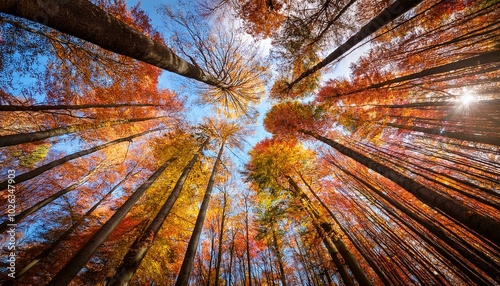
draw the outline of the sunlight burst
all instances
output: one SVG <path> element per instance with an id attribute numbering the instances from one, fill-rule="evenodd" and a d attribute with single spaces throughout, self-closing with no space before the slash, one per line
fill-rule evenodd
<path id="1" fill-rule="evenodd" d="M 464 105 L 468 105 L 472 102 L 475 100 L 473 99 L 475 99 L 473 95 L 469 93 L 462 95 L 460 98 L 461 103 Z"/>

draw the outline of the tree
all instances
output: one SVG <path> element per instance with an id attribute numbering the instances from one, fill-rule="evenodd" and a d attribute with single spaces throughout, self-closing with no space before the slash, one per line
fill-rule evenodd
<path id="1" fill-rule="evenodd" d="M 245 250 L 248 269 L 248 283 L 250 286 L 253 285 L 252 278 L 252 269 L 251 254 L 250 249 L 251 251 L 250 242 L 250 215 L 249 217 L 250 211 L 250 204 L 249 199 L 245 196 L 243 199 L 244 208 L 244 212 L 245 218 L 244 216 L 245 230 Z"/>
<path id="2" fill-rule="evenodd" d="M 223 116 L 234 118 L 242 115 L 251 116 L 254 110 L 253 105 L 257 104 L 263 96 L 268 66 L 260 54 L 260 50 L 251 42 L 233 31 L 229 31 L 223 26 L 213 26 L 208 29 L 200 25 L 192 25 L 192 23 L 201 21 L 199 15 L 187 14 L 183 12 L 175 12 L 166 6 L 164 12 L 168 18 L 172 20 L 172 29 L 175 34 L 173 38 L 176 47 L 197 66 L 218 78 L 227 85 L 223 88 L 215 88 L 208 86 L 202 86 L 197 88 L 203 102 L 213 105 L 216 112 Z M 180 26 L 180 29 L 174 25 Z"/>
<path id="3" fill-rule="evenodd" d="M 54 276 L 48 285 L 67 285 L 85 265 L 98 248 L 122 220 L 134 205 L 141 197 L 144 193 L 155 181 L 168 166 L 172 162 L 178 159 L 174 157 L 169 159 L 153 173 L 146 182 L 141 185 L 114 214 L 70 260 L 63 269 L 61 269 L 55 277 Z"/>
<path id="4" fill-rule="evenodd" d="M 496 245 L 500 245 L 500 232 L 491 232 L 491 225 L 500 225 L 500 222 L 481 214 L 467 206 L 454 201 L 398 172 L 362 154 L 328 138 L 320 135 L 313 131 L 313 126 L 318 127 L 314 122 L 314 117 L 317 117 L 317 113 L 314 108 L 291 102 L 274 106 L 266 116 L 264 124 L 267 130 L 273 133 L 288 136 L 295 134 L 302 136 L 308 136 L 328 145 L 345 155 L 373 170 L 396 183 L 406 190 L 410 192 L 416 197 L 424 203 L 432 207 L 440 210 L 459 221 Z"/>
<path id="5" fill-rule="evenodd" d="M 223 191 L 223 201 L 221 219 L 219 235 L 219 242 L 218 247 L 217 258 L 215 276 L 215 280 L 214 284 L 217 285 L 219 284 L 219 279 L 222 260 L 223 246 L 223 236 L 225 232 L 225 224 L 227 213 L 226 215 L 226 210 L 228 202 L 228 197 L 227 193 Z"/>
<path id="6" fill-rule="evenodd" d="M 215 179 L 224 149 L 225 144 L 236 146 L 240 146 L 238 136 L 241 136 L 243 129 L 236 124 L 229 122 L 214 122 L 209 119 L 206 125 L 201 127 L 209 134 L 213 137 L 218 138 L 220 143 L 220 148 L 217 155 L 202 203 L 198 214 L 193 232 L 189 242 L 183 262 L 175 285 L 187 285 L 189 280 L 189 276 L 193 266 L 194 259 L 198 245 L 209 204 L 211 198 L 211 194 L 215 183 Z"/>
<path id="7" fill-rule="evenodd" d="M 336 257 L 335 253 L 337 248 L 338 250 L 346 262 L 353 273 L 354 276 L 360 285 L 372 285 L 372 282 L 368 278 L 360 266 L 356 259 L 347 248 L 342 240 L 340 239 L 338 234 L 329 226 L 328 222 L 322 219 L 318 211 L 314 206 L 311 201 L 294 180 L 289 176 L 289 182 L 296 196 L 299 197 L 307 212 L 311 217 L 320 237 L 323 237 L 326 246 L 330 253 L 330 255 Z M 343 274 L 344 280 L 349 281 L 348 275 Z M 333 240 L 327 236 L 329 232 L 332 233 Z"/>
<path id="8" fill-rule="evenodd" d="M 280 229 L 279 225 L 279 221 L 283 216 L 285 209 L 283 204 L 275 204 L 270 206 L 266 206 L 259 214 L 258 221 L 261 228 L 259 228 L 258 237 L 260 239 L 264 238 L 271 251 L 275 257 L 278 269 L 278 275 L 279 279 L 284 286 L 288 285 L 286 272 L 285 271 L 285 266 L 283 250 L 282 236 L 281 236 L 284 231 Z"/>
<path id="9" fill-rule="evenodd" d="M 141 33 L 86 0 L 55 2 L 38 2 L 33 0 L 13 1 L 4 1 L 0 7 L 1 12 L 35 21 L 53 28 L 59 31 L 82 39 L 95 44 L 107 50 L 139 60 L 186 77 L 192 78 L 210 85 L 224 87 L 222 83 L 206 73 L 198 67 L 185 61 L 173 53 L 171 49 Z"/>
<path id="10" fill-rule="evenodd" d="M 0 136 L 0 147 L 8 146 L 25 143 L 37 141 L 53 137 L 58 136 L 74 133 L 75 132 L 114 126 L 114 125 L 132 123 L 164 118 L 168 116 L 164 116 L 162 117 L 142 118 L 119 120 L 110 120 L 97 123 L 86 123 L 75 125 L 60 127 L 48 130 L 34 132 L 21 134 L 16 134 Z"/>
<path id="11" fill-rule="evenodd" d="M 14 184 L 18 184 L 28 180 L 32 179 L 41 174 L 51 169 L 61 165 L 65 163 L 74 159 L 82 157 L 93 153 L 113 145 L 118 144 L 124 142 L 129 142 L 134 139 L 143 136 L 152 132 L 156 132 L 162 129 L 153 129 L 123 138 L 117 139 L 107 143 L 100 145 L 68 155 L 36 168 L 30 171 L 17 176 Z M 6 189 L 9 184 L 7 179 L 6 181 L 0 183 L 0 190 Z"/>
<path id="12" fill-rule="evenodd" d="M 413 209 L 410 204 L 400 201 L 389 194 L 385 193 L 382 189 L 369 181 L 373 179 L 365 173 L 359 173 L 355 175 L 340 163 L 335 161 L 332 157 L 328 156 L 326 161 L 351 178 L 351 182 L 358 182 L 362 185 L 366 186 L 366 191 L 362 191 L 368 197 L 372 196 L 365 193 L 374 193 L 380 198 L 379 202 L 385 205 L 384 210 L 394 213 L 394 217 L 401 217 L 392 208 L 399 210 L 403 214 L 412 219 L 412 221 L 403 218 L 402 222 L 418 234 L 421 239 L 432 245 L 435 250 L 441 255 L 449 260 L 472 280 L 478 283 L 488 284 L 485 278 L 472 267 L 465 264 L 467 260 L 495 276 L 494 261 L 488 261 L 484 257 L 480 258 L 476 256 L 477 252 L 473 251 L 471 246 L 455 235 L 451 231 L 444 228 L 443 224 L 439 222 L 435 215 L 430 217 Z M 415 225 L 421 225 L 431 233 L 435 238 L 429 237 L 429 233 L 424 233 Z M 375 263 L 373 259 L 367 257 L 367 261 Z M 385 275 L 382 269 L 378 273 Z M 365 188 L 357 188 L 361 191 Z M 457 250 L 457 254 L 452 252 Z M 375 269 L 378 267 L 371 265 Z M 457 256 L 464 255 L 461 257 Z"/>
<path id="13" fill-rule="evenodd" d="M 185 256 L 175 285 L 188 285 L 189 277 L 191 271 L 193 267 L 194 259 L 198 245 L 207 211 L 215 181 L 215 177 L 217 173 L 217 170 L 221 161 L 221 157 L 224 149 L 225 142 L 221 142 L 220 148 L 216 159 L 214 163 L 211 175 L 205 193 L 195 225 L 192 235 L 189 241 Z"/>
<path id="14" fill-rule="evenodd" d="M 337 48 L 317 64 L 305 71 L 294 79 L 291 83 L 288 84 L 288 89 L 290 89 L 296 84 L 305 78 L 313 74 L 320 69 L 339 58 L 341 56 L 356 45 L 371 35 L 391 21 L 402 15 L 416 6 L 422 1 L 398 0 L 386 8 L 379 14 L 362 27 L 357 33 L 353 35 L 345 42 Z"/>
<path id="15" fill-rule="evenodd" d="M 128 283 L 134 274 L 152 244 L 154 239 L 177 199 L 189 174 L 200 154 L 208 143 L 209 139 L 208 137 L 202 144 L 201 146 L 183 170 L 175 186 L 167 199 L 151 223 L 135 241 L 125 256 L 122 263 L 111 280 L 108 283 L 108 285 L 128 285 Z"/>
<path id="16" fill-rule="evenodd" d="M 346 92 L 341 94 L 333 94 L 329 96 L 345 96 L 371 89 L 375 89 L 409 81 L 435 75 L 449 73 L 455 71 L 474 67 L 484 65 L 496 63 L 500 61 L 500 50 L 491 50 L 493 51 L 483 52 L 475 56 L 457 61 L 434 67 L 428 68 L 418 72 L 409 74 L 404 76 L 398 77 L 372 84 L 364 88 Z M 485 72 L 489 71 L 485 68 Z"/>
<path id="17" fill-rule="evenodd" d="M 295 174 L 305 167 L 306 163 L 311 161 L 313 154 L 302 148 L 293 141 L 288 142 L 275 139 L 261 141 L 251 153 L 251 160 L 247 166 L 248 178 L 258 185 L 259 191 L 264 192 L 279 192 L 279 189 L 289 190 L 294 197 L 300 201 L 301 206 L 310 216 L 314 227 L 323 241 L 332 259 L 335 263 L 345 283 L 350 285 L 354 285 L 352 280 L 338 257 L 338 251 L 340 253 L 349 266 L 357 281 L 362 285 L 372 285 L 368 279 L 356 260 L 333 229 L 325 226 L 329 224 L 321 217 L 319 212 L 292 177 Z M 330 233 L 332 233 L 333 241 L 330 237 Z"/>
<path id="18" fill-rule="evenodd" d="M 97 172 L 99 168 L 95 168 L 85 176 L 78 181 L 63 189 L 57 192 L 45 199 L 24 210 L 18 214 L 13 217 L 15 221 L 20 221 L 26 217 L 44 207 L 54 201 L 60 198 L 64 195 L 70 192 L 76 190 L 80 186 L 86 183 L 92 175 L 93 175 Z M 10 221 L 4 221 L 0 226 L 0 233 L 5 232 L 10 226 Z"/>
<path id="19" fill-rule="evenodd" d="M 70 234 L 80 226 L 82 222 L 92 214 L 115 190 L 131 176 L 134 169 L 132 168 L 124 177 L 123 179 L 114 186 L 97 202 L 83 215 L 75 222 L 62 234 L 46 248 L 40 253 L 30 261 L 30 263 L 23 267 L 23 268 L 17 275 L 17 277 L 20 277 L 32 268 L 39 262 L 47 256 L 63 241 L 68 238 Z"/>

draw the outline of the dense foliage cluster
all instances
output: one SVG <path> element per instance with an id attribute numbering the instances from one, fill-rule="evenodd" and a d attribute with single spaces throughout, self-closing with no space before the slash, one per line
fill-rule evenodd
<path id="1" fill-rule="evenodd" d="M 0 278 L 3 285 L 346 285 L 500 285 L 500 2 L 496 0 L 425 0 L 417 1 L 321 0 L 299 1 L 265 0 L 211 0 L 156 7 L 168 29 L 162 30 L 152 25 L 153 11 L 142 11 L 140 3 L 132 7 L 124 0 L 60 1 L 8 0 L 0 2 L 0 171 L 2 252 Z M 266 59 L 258 47 L 263 42 L 272 43 Z M 180 75 L 166 79 L 164 70 Z M 238 22 L 239 29 L 230 28 L 228 22 Z"/>

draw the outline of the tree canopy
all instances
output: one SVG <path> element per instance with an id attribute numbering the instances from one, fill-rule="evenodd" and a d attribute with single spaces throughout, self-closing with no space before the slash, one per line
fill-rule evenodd
<path id="1" fill-rule="evenodd" d="M 0 172 L 2 252 L 0 274 L 1 285 L 490 285 L 500 285 L 500 3 L 496 0 L 445 1 L 437 0 L 408 1 L 330 0 L 293 1 L 271 0 L 210 0 L 145 3 L 134 0 L 88 0 L 66 1 L 7 0 L 0 2 Z"/>

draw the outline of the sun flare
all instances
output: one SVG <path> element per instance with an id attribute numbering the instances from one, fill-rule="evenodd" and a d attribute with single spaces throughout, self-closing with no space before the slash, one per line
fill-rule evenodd
<path id="1" fill-rule="evenodd" d="M 474 99 L 475 99 L 473 95 L 469 93 L 465 94 L 460 97 L 460 102 L 465 105 L 469 105 L 470 103 L 474 101 Z"/>

